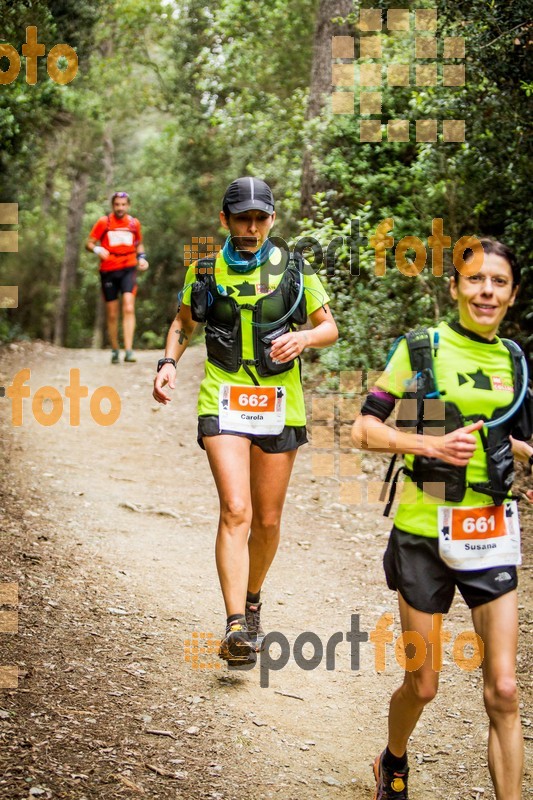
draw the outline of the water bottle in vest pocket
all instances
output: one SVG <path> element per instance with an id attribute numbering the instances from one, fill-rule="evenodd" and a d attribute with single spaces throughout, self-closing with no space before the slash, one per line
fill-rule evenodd
<path id="1" fill-rule="evenodd" d="M 256 349 L 256 355 L 258 358 L 257 371 L 260 376 L 264 377 L 270 375 L 283 373 L 293 368 L 294 363 L 294 359 L 283 363 L 273 360 L 271 356 L 271 351 L 274 340 L 287 333 L 291 330 L 289 323 L 284 325 L 272 331 L 265 333 L 261 333 L 256 328 L 256 337 L 260 340 Z"/>
<path id="2" fill-rule="evenodd" d="M 191 295 L 191 311 L 192 319 L 197 322 L 203 323 L 207 320 L 208 302 L 208 285 L 207 281 L 195 281 L 192 286 Z"/>
<path id="3" fill-rule="evenodd" d="M 225 326 L 212 320 L 208 320 L 205 331 L 205 338 L 208 356 L 208 360 L 219 367 L 230 373 L 234 373 L 238 371 L 241 363 L 240 353 L 242 348 L 240 318 L 239 316 L 235 316 L 232 326 Z"/>

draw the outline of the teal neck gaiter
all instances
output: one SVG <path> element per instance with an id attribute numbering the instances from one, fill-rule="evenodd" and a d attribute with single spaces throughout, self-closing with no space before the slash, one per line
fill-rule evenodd
<path id="1" fill-rule="evenodd" d="M 251 259 L 244 259 L 241 254 L 235 250 L 231 242 L 231 237 L 228 236 L 224 245 L 222 252 L 224 258 L 227 264 L 236 272 L 244 274 L 252 271 L 266 262 L 269 258 L 271 253 L 275 247 L 268 238 L 259 250 L 253 254 Z"/>

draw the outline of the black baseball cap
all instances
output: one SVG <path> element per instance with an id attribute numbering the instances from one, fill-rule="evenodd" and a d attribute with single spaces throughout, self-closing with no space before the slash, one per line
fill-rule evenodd
<path id="1" fill-rule="evenodd" d="M 236 214 L 249 210 L 255 209 L 263 211 L 271 215 L 274 211 L 274 198 L 271 190 L 267 183 L 260 179 L 249 177 L 242 177 L 232 182 L 226 190 L 223 200 L 223 208 L 228 207 L 230 212 Z"/>

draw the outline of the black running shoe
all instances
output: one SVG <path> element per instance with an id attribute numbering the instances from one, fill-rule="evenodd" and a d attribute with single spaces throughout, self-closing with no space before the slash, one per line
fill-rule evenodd
<path id="1" fill-rule="evenodd" d="M 252 642 L 246 624 L 246 619 L 243 617 L 232 622 L 227 626 L 225 637 L 220 641 L 219 657 L 227 661 L 229 667 L 234 667 L 255 664 L 256 660 L 255 646 Z"/>
<path id="2" fill-rule="evenodd" d="M 260 614 L 262 603 L 256 603 L 246 602 L 245 614 L 248 631 L 251 640 L 254 645 L 257 652 L 262 651 L 265 633 L 261 625 Z"/>
<path id="3" fill-rule="evenodd" d="M 376 789 L 373 800 L 408 800 L 408 775 L 409 769 L 407 766 L 401 771 L 389 771 L 383 764 L 384 751 L 382 754 L 376 757 L 373 767 L 374 776 L 376 781 Z"/>

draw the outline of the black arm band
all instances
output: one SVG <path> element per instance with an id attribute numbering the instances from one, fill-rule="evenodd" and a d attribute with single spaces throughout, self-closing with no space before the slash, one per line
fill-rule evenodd
<path id="1" fill-rule="evenodd" d="M 372 415 L 385 422 L 392 412 L 395 406 L 395 400 L 388 400 L 382 397 L 378 397 L 374 393 L 370 392 L 367 396 L 363 404 L 361 411 L 361 415 Z"/>

